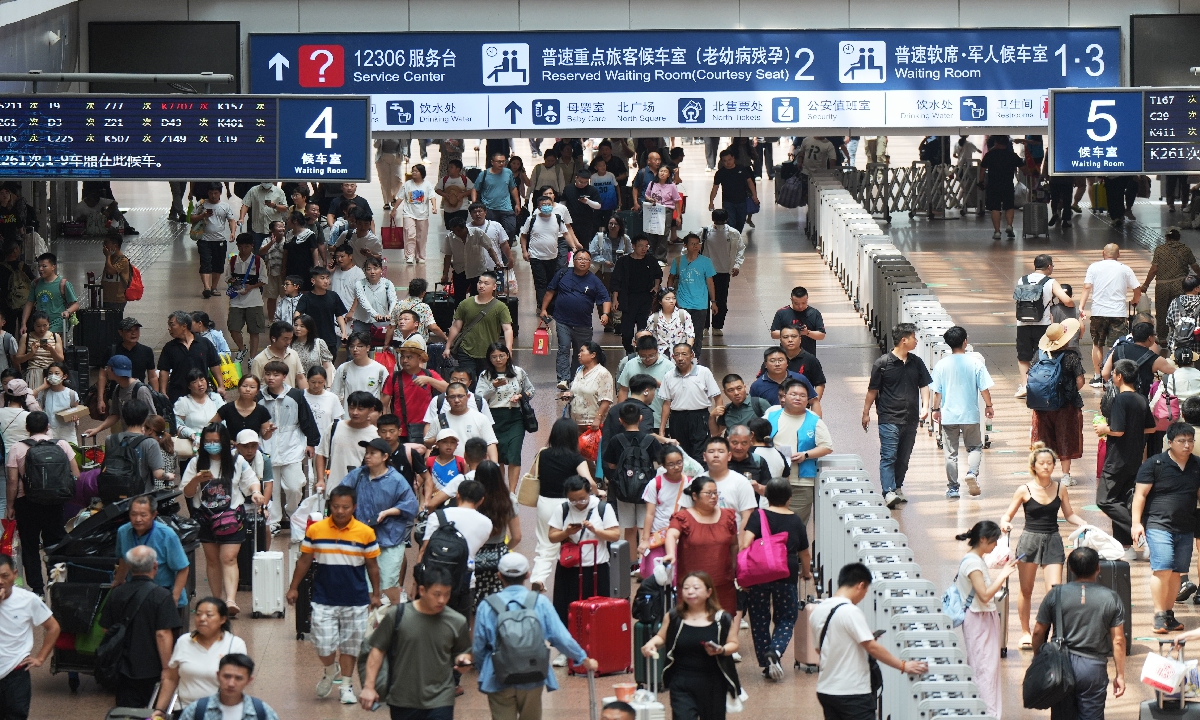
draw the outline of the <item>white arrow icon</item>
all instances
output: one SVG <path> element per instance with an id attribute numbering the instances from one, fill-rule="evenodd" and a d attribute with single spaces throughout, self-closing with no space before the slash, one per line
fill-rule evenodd
<path id="1" fill-rule="evenodd" d="M 283 82 L 283 68 L 290 68 L 290 63 L 282 54 L 277 52 L 271 59 L 268 64 L 269 68 L 273 68 L 275 71 L 275 78 L 277 82 Z"/>

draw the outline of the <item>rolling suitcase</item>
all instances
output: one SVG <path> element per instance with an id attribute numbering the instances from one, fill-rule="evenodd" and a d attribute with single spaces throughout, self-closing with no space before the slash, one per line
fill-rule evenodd
<path id="1" fill-rule="evenodd" d="M 1131 580 L 1129 563 L 1123 560 L 1110 560 L 1100 559 L 1100 573 L 1096 583 L 1109 588 L 1117 593 L 1121 601 L 1125 617 L 1124 630 L 1126 647 L 1131 647 L 1132 635 L 1132 621 Z M 1075 579 L 1067 565 L 1065 582 L 1071 582 Z"/>
<path id="2" fill-rule="evenodd" d="M 453 321 L 453 317 L 457 304 L 452 295 L 446 290 L 447 284 L 443 283 L 435 283 L 434 289 L 425 295 L 425 302 L 429 305 L 436 323 L 442 331 L 448 333 Z"/>
<path id="3" fill-rule="evenodd" d="M 810 638 L 810 626 L 809 619 L 815 611 L 818 601 L 811 593 L 804 593 L 808 582 L 802 581 L 801 588 L 801 606 L 793 637 L 794 669 L 803 670 L 807 675 L 817 672 L 820 660 L 820 654 L 816 647 L 816 638 Z"/>
<path id="4" fill-rule="evenodd" d="M 67 380 L 69 385 L 82 395 L 86 392 L 90 385 L 90 361 L 92 357 L 104 357 L 103 355 L 97 356 L 90 352 L 88 346 L 70 345 L 64 349 L 64 363 L 67 368 Z"/>
<path id="5" fill-rule="evenodd" d="M 1047 204 L 1030 200 L 1022 209 L 1022 238 L 1041 236 L 1044 235 L 1048 236 L 1048 225 L 1049 209 Z"/>
<path id="6" fill-rule="evenodd" d="M 299 584 L 297 589 L 298 597 L 294 606 L 294 611 L 297 640 L 304 640 L 306 635 L 312 632 L 311 620 L 312 616 L 312 608 L 313 580 L 317 565 L 314 563 Z"/>
<path id="7" fill-rule="evenodd" d="M 598 675 L 632 672 L 632 628 L 633 624 L 630 601 L 626 598 L 613 598 L 599 597 L 598 576 L 593 572 L 594 589 L 592 598 L 576 600 L 569 605 L 568 628 L 572 636 L 583 648 L 589 657 L 596 659 L 599 665 Z M 570 663 L 568 667 L 570 674 L 582 674 L 583 666 Z M 581 570 L 579 584 L 579 595 L 583 596 L 583 574 Z M 581 541 L 580 546 L 599 544 L 597 540 Z"/>
<path id="8" fill-rule="evenodd" d="M 622 538 L 609 544 L 610 587 L 607 597 L 616 598 L 630 598 L 632 593 L 631 575 L 628 569 L 632 568 L 629 543 Z"/>
<path id="9" fill-rule="evenodd" d="M 513 334 L 513 341 L 514 345 L 517 343 L 519 335 L 519 296 L 508 294 L 507 277 L 507 271 L 501 270 L 497 270 L 500 280 L 496 297 L 505 303 L 510 314 Z"/>
<path id="10" fill-rule="evenodd" d="M 75 347 L 82 347 L 88 349 L 90 361 L 95 367 L 99 367 L 105 359 L 108 351 L 115 343 L 119 343 L 118 327 L 122 314 L 116 310 L 90 308 L 77 310 L 79 324 L 73 329 L 73 339 Z"/>
<path id="11" fill-rule="evenodd" d="M 660 657 L 643 658 L 641 665 L 646 665 L 643 675 L 649 675 L 653 680 L 645 689 L 637 692 L 630 704 L 635 710 L 635 720 L 665 720 L 666 716 L 664 704 L 658 700 L 658 695 L 661 691 L 662 665 L 660 652 Z M 647 691 L 652 696 L 646 696 Z"/>
<path id="12" fill-rule="evenodd" d="M 239 549 L 238 558 L 239 576 L 238 591 L 252 591 L 253 587 L 254 565 L 253 559 L 259 547 L 269 547 L 268 528 L 256 506 L 246 503 L 255 510 L 243 513 L 245 517 L 244 524 L 248 534 Z"/>
<path id="13" fill-rule="evenodd" d="M 283 553 L 278 551 L 259 551 L 254 554 L 252 560 L 252 619 L 267 616 L 283 618 L 285 614 L 285 601 L 286 585 L 284 577 L 284 560 Z"/>
<path id="14" fill-rule="evenodd" d="M 634 627 L 634 653 L 636 657 L 640 650 L 661 628 L 661 621 L 650 624 L 638 621 Z M 650 663 L 636 663 L 634 672 L 635 676 L 635 681 L 639 686 L 648 688 L 651 684 L 648 672 Z M 655 669 L 654 679 L 658 688 L 662 686 L 662 664 L 658 663 Z"/>

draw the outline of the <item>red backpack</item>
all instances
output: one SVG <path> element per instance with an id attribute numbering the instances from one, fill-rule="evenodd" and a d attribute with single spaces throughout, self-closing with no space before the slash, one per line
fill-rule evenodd
<path id="1" fill-rule="evenodd" d="M 125 291 L 125 297 L 127 301 L 137 301 L 143 298 L 144 291 L 144 287 L 141 274 L 137 267 L 130 263 L 131 277 L 129 284 Z"/>

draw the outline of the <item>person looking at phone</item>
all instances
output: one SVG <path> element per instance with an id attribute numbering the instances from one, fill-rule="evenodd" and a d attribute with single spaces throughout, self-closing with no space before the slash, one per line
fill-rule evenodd
<path id="1" fill-rule="evenodd" d="M 221 183 L 214 182 L 208 185 L 206 200 L 196 207 L 192 215 L 188 218 L 193 227 L 193 234 L 198 230 L 202 233 L 197 242 L 198 253 L 200 260 L 200 272 L 203 289 L 202 296 L 206 299 L 218 294 L 217 287 L 223 273 L 227 246 L 237 234 L 237 222 L 230 206 L 221 201 Z"/>
<path id="2" fill-rule="evenodd" d="M 780 339 L 782 327 L 797 327 L 801 333 L 801 349 L 816 355 L 816 341 L 825 339 L 826 333 L 823 317 L 819 310 L 809 305 L 809 293 L 805 287 L 797 286 L 792 289 L 790 296 L 790 304 L 776 311 L 770 329 L 772 339 Z"/>
<path id="3" fill-rule="evenodd" d="M 1073 509 L 1066 484 L 1051 479 L 1058 458 L 1053 450 L 1038 442 L 1034 446 L 1029 458 L 1029 471 L 1035 482 L 1023 484 L 1014 493 L 1010 506 L 1001 518 L 1000 527 L 1003 532 L 1011 533 L 1013 526 L 1011 522 L 1019 508 L 1024 508 L 1025 526 L 1015 551 L 1021 592 L 1018 602 L 1018 610 L 1022 631 L 1019 648 L 1032 649 L 1032 636 L 1030 630 L 1030 607 L 1037 569 L 1041 566 L 1046 591 L 1061 583 L 1066 556 L 1058 526 L 1058 518 L 1060 511 L 1065 519 L 1078 527 L 1087 523 Z"/>

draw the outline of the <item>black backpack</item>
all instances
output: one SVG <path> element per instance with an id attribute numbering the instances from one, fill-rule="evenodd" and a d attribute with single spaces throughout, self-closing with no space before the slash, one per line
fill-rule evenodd
<path id="1" fill-rule="evenodd" d="M 469 581 L 468 564 L 470 557 L 469 546 L 466 539 L 456 527 L 454 522 L 448 520 L 443 509 L 437 509 L 438 526 L 428 538 L 426 549 L 417 570 L 422 577 L 425 569 L 432 566 L 441 566 L 449 570 L 453 580 L 455 593 L 464 589 Z M 418 581 L 422 582 L 423 578 L 418 577 Z"/>
<path id="2" fill-rule="evenodd" d="M 1016 319 L 1021 322 L 1040 323 L 1043 319 L 1046 307 L 1044 299 L 1043 288 L 1051 279 L 1048 275 L 1035 283 L 1030 281 L 1028 276 L 1023 276 L 1014 289 L 1015 313 Z"/>
<path id="3" fill-rule="evenodd" d="M 103 467 L 97 481 L 97 489 L 102 501 L 108 503 L 145 493 L 148 479 L 141 475 L 141 451 L 139 446 L 146 437 L 142 436 L 135 437 L 127 436 L 119 439 L 116 446 L 106 451 Z"/>
<path id="4" fill-rule="evenodd" d="M 71 470 L 70 459 L 58 444 L 58 441 L 26 439 L 22 441 L 28 448 L 25 460 L 24 485 L 26 498 L 32 503 L 42 505 L 57 505 L 73 500 L 76 480 Z"/>
<path id="5" fill-rule="evenodd" d="M 658 584 L 657 580 L 652 575 L 642 582 L 635 592 L 632 607 L 632 616 L 636 621 L 652 627 L 663 620 L 672 601 L 672 592 L 670 587 L 664 587 Z"/>
<path id="6" fill-rule="evenodd" d="M 103 637 L 95 652 L 96 664 L 96 679 L 106 688 L 115 688 L 119 680 L 129 648 L 129 627 L 158 585 L 152 582 L 145 582 L 129 599 L 124 617 L 119 619 L 106 629 Z"/>
<path id="7" fill-rule="evenodd" d="M 620 452 L 612 480 L 614 493 L 619 500 L 629 503 L 643 503 L 642 494 L 649 482 L 655 476 L 655 470 L 648 451 L 654 438 L 645 434 L 638 442 L 634 443 L 626 432 L 613 438 Z"/>
<path id="8" fill-rule="evenodd" d="M 149 389 L 155 413 L 164 419 L 168 426 L 168 433 L 174 436 L 177 432 L 177 423 L 174 411 L 174 404 L 167 395 L 154 389 L 145 383 L 140 381 L 135 383 L 131 396 L 136 397 L 143 385 Z"/>

